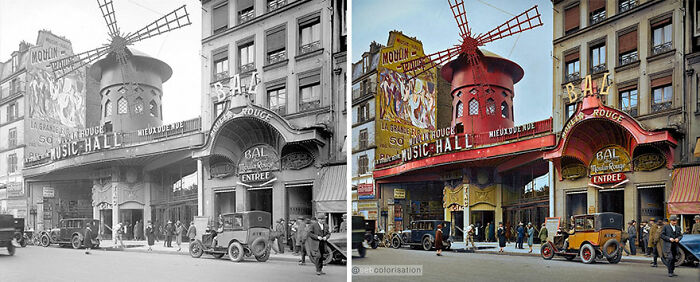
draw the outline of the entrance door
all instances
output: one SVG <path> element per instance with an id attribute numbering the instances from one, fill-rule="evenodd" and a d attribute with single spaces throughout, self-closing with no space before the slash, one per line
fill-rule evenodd
<path id="1" fill-rule="evenodd" d="M 462 229 L 464 224 L 464 212 L 462 211 L 452 211 L 451 214 L 452 221 L 451 224 L 453 226 L 455 241 L 463 241 L 463 233 Z"/>
<path id="2" fill-rule="evenodd" d="M 599 208 L 600 212 L 613 212 L 625 215 L 624 214 L 624 190 L 611 191 L 601 190 L 599 193 L 599 201 L 600 205 Z"/>
<path id="3" fill-rule="evenodd" d="M 494 211 L 471 211 L 471 224 L 472 224 L 479 229 L 478 234 L 474 240 L 481 241 L 485 239 L 485 228 L 486 224 L 490 222 L 493 226 L 494 223 L 495 213 Z"/>
<path id="4" fill-rule="evenodd" d="M 660 219 L 664 217 L 664 203 L 664 188 L 647 188 L 639 187 L 638 192 L 639 192 L 638 213 L 640 216 L 638 219 L 639 222 L 647 222 L 652 219 L 656 220 Z"/>
<path id="5" fill-rule="evenodd" d="M 288 215 L 289 220 L 296 220 L 299 216 L 309 218 L 312 216 L 312 186 L 303 186 L 301 187 L 286 187 L 287 195 L 287 199 Z"/>
<path id="6" fill-rule="evenodd" d="M 112 234 L 112 230 L 110 229 L 114 224 L 113 225 L 112 214 L 112 209 L 103 209 L 105 210 L 100 210 L 100 218 L 102 226 L 100 226 L 99 230 L 101 230 L 101 234 L 102 234 L 104 239 L 111 239 Z M 106 227 L 104 226 L 108 226 L 110 228 L 104 228 Z"/>
<path id="7" fill-rule="evenodd" d="M 272 188 L 264 188 L 260 189 L 249 190 L 248 192 L 249 206 L 251 211 L 264 211 L 268 212 L 272 214 L 273 207 L 272 202 L 273 197 L 272 196 Z M 272 222 L 268 223 L 272 225 Z"/>

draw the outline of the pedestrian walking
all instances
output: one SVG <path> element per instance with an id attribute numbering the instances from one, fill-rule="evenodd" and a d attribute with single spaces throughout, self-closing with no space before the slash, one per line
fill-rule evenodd
<path id="1" fill-rule="evenodd" d="M 644 225 L 641 229 L 642 236 L 641 237 L 642 239 L 640 247 L 643 249 L 645 256 L 650 256 L 650 248 L 648 247 L 649 241 L 650 230 L 652 225 L 653 225 L 653 220 L 649 220 L 648 224 L 647 222 L 643 223 Z"/>
<path id="2" fill-rule="evenodd" d="M 302 250 L 303 246 L 304 246 L 301 241 L 305 235 L 304 229 L 306 226 L 305 220 L 303 217 L 299 217 L 296 223 L 296 227 L 295 238 L 296 245 L 295 246 L 296 254 L 299 255 Z"/>
<path id="3" fill-rule="evenodd" d="M 636 221 L 632 219 L 629 224 L 627 231 L 629 238 L 629 246 L 631 255 L 636 255 L 636 244 L 637 238 Z"/>
<path id="4" fill-rule="evenodd" d="M 134 231 L 136 240 L 143 240 L 143 234 L 144 230 L 143 223 L 142 221 L 138 220 L 135 225 Z"/>
<path id="5" fill-rule="evenodd" d="M 538 237 L 540 239 L 540 243 L 544 245 L 547 241 L 548 235 L 548 231 L 546 227 L 546 223 L 543 223 L 539 232 Z"/>
<path id="6" fill-rule="evenodd" d="M 523 241 L 525 234 L 525 229 L 523 228 L 523 224 L 521 221 L 516 229 L 517 233 L 516 248 L 519 249 L 524 249 L 523 246 Z"/>
<path id="7" fill-rule="evenodd" d="M 166 247 L 171 248 L 172 246 L 172 238 L 174 234 L 174 226 L 172 222 L 172 221 L 169 220 L 166 225 L 165 228 L 165 239 Z"/>
<path id="8" fill-rule="evenodd" d="M 160 225 L 159 228 L 159 235 L 162 236 L 163 240 L 163 247 L 167 247 L 167 233 L 165 225 Z"/>
<path id="9" fill-rule="evenodd" d="M 468 246 L 470 242 L 472 246 L 472 250 L 476 250 L 475 243 L 474 245 L 474 240 L 475 228 L 473 224 L 472 224 L 468 226 L 466 230 L 467 236 L 467 246 Z"/>
<path id="10" fill-rule="evenodd" d="M 188 237 L 190 242 L 194 241 L 196 238 L 197 231 L 195 226 L 194 221 L 192 221 L 187 231 L 187 237 Z"/>
<path id="11" fill-rule="evenodd" d="M 438 256 L 442 256 L 443 242 L 442 240 L 443 234 L 441 229 L 444 227 L 440 224 L 438 224 L 437 229 L 435 235 L 435 241 L 436 255 Z"/>
<path id="12" fill-rule="evenodd" d="M 274 231 L 270 233 L 275 235 L 274 236 L 272 242 L 271 240 L 272 245 L 272 249 L 277 253 L 275 254 L 284 253 L 284 246 L 283 242 L 285 223 L 283 218 L 280 218 L 277 222 L 277 224 L 274 229 Z"/>
<path id="13" fill-rule="evenodd" d="M 678 276 L 674 272 L 675 265 L 675 261 L 678 257 L 679 247 L 678 249 L 678 244 L 682 237 L 681 228 L 677 224 L 678 217 L 675 215 L 671 215 L 669 219 L 670 223 L 669 225 L 665 225 L 662 230 L 660 236 L 664 242 L 663 247 L 663 253 L 666 259 L 666 264 L 668 271 L 668 277 Z"/>
<path id="14" fill-rule="evenodd" d="M 325 221 L 326 217 L 324 213 L 320 213 L 317 217 L 318 221 L 312 224 L 308 237 L 309 249 L 314 253 L 318 254 L 316 261 L 316 275 L 322 275 L 326 273 L 322 271 L 323 265 L 323 257 L 326 250 L 326 241 L 330 238 L 330 234 L 328 225 Z"/>
<path id="15" fill-rule="evenodd" d="M 298 217 L 291 226 L 290 229 L 291 230 L 290 235 L 292 246 L 291 245 L 292 251 L 293 256 L 299 255 L 299 249 L 297 239 L 298 226 L 301 225 L 302 217 Z"/>
<path id="16" fill-rule="evenodd" d="M 156 233 L 152 224 L 151 220 L 148 220 L 148 223 L 145 231 L 147 239 L 148 246 L 148 251 L 152 251 L 152 246 L 154 245 L 155 241 Z"/>
<path id="17" fill-rule="evenodd" d="M 94 222 L 90 223 L 89 222 L 86 226 L 83 242 L 83 243 L 85 246 L 86 247 L 85 254 L 90 254 L 90 252 L 92 245 L 92 235 L 93 231 L 92 228 L 94 228 Z"/>
<path id="18" fill-rule="evenodd" d="M 486 225 L 485 230 L 485 241 L 488 242 L 490 241 L 492 234 L 491 225 L 489 221 Z"/>
<path id="19" fill-rule="evenodd" d="M 303 223 L 298 224 L 298 230 L 300 242 L 300 248 L 299 252 L 301 257 L 299 261 L 299 265 L 304 265 L 306 256 L 310 254 L 307 253 L 307 245 L 306 247 L 309 232 L 312 224 L 316 222 L 315 218 L 310 219 L 306 218 L 301 222 Z"/>
<path id="20" fill-rule="evenodd" d="M 529 248 L 529 252 L 527 253 L 532 253 L 534 241 L 534 234 L 535 230 L 531 222 L 528 223 L 527 235 L 528 237 L 527 241 Z"/>
<path id="21" fill-rule="evenodd" d="M 343 214 L 342 217 L 342 222 L 340 223 L 339 232 L 343 233 L 347 231 L 347 214 Z"/>
<path id="22" fill-rule="evenodd" d="M 182 239 L 182 238 L 185 234 L 186 230 L 184 225 L 178 220 L 176 223 L 175 228 L 175 234 L 174 234 L 176 241 L 177 246 L 178 244 L 178 252 L 181 251 Z"/>
<path id="23" fill-rule="evenodd" d="M 653 260 L 650 267 L 657 267 L 657 260 L 662 253 L 662 242 L 660 237 L 661 231 L 665 223 L 661 220 L 658 220 L 655 226 L 650 231 L 650 246 L 652 249 Z M 663 257 L 662 260 L 663 263 Z"/>
<path id="24" fill-rule="evenodd" d="M 489 237 L 488 241 L 490 242 L 495 241 L 495 230 L 494 225 L 496 224 L 491 224 L 489 228 L 490 237 Z"/>
<path id="25" fill-rule="evenodd" d="M 500 249 L 499 252 L 503 252 L 504 251 L 503 249 L 506 245 L 506 231 L 504 227 L 502 222 L 499 222 L 499 226 L 497 232 L 497 233 L 499 244 Z"/>
<path id="26" fill-rule="evenodd" d="M 693 225 L 690 233 L 693 234 L 700 234 L 700 215 L 695 215 L 694 218 L 695 223 Z"/>
<path id="27" fill-rule="evenodd" d="M 123 236 L 124 230 L 123 225 L 120 221 L 115 227 L 114 230 L 116 230 L 115 244 L 116 246 L 118 242 L 121 248 L 125 248 L 125 246 L 123 242 Z"/>

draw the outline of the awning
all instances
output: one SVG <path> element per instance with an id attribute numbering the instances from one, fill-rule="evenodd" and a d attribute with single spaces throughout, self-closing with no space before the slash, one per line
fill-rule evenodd
<path id="1" fill-rule="evenodd" d="M 694 156 L 696 157 L 700 157 L 700 138 L 698 138 L 696 144 L 694 152 Z"/>
<path id="2" fill-rule="evenodd" d="M 328 213 L 330 212 L 347 213 L 347 205 L 346 170 L 347 166 L 344 164 L 342 165 L 335 165 L 323 167 L 319 171 L 318 176 L 314 182 L 313 189 L 313 201 L 317 213 Z"/>
<path id="3" fill-rule="evenodd" d="M 672 191 L 668 201 L 668 210 L 669 214 L 700 214 L 700 166 L 693 166 L 674 169 L 672 175 Z"/>

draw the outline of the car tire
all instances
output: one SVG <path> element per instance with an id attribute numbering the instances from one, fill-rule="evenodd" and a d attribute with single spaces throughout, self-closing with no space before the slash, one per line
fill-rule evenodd
<path id="1" fill-rule="evenodd" d="M 678 255 L 675 259 L 675 267 L 678 267 L 682 265 L 685 261 L 685 254 L 683 250 L 679 247 L 677 249 L 677 255 Z"/>
<path id="2" fill-rule="evenodd" d="M 358 249 L 359 256 L 360 258 L 364 258 L 366 255 L 366 249 L 362 244 Z"/>
<path id="3" fill-rule="evenodd" d="M 262 237 L 255 238 L 249 247 L 254 257 L 255 256 L 256 257 L 264 255 L 265 252 L 268 248 L 268 244 L 266 240 Z"/>
<path id="4" fill-rule="evenodd" d="M 614 239 L 611 239 L 606 242 L 605 243 L 602 248 L 601 251 L 602 252 L 604 257 L 609 261 L 611 261 L 615 259 L 615 257 L 620 250 L 620 242 Z"/>
<path id="5" fill-rule="evenodd" d="M 370 245 L 371 245 L 372 249 L 377 249 L 378 247 L 378 242 L 375 240 L 373 240 Z"/>
<path id="6" fill-rule="evenodd" d="M 580 256 L 583 263 L 587 264 L 591 264 L 595 262 L 596 256 L 596 252 L 594 248 L 591 244 L 585 244 L 581 246 L 580 253 L 579 257 Z"/>
<path id="7" fill-rule="evenodd" d="M 262 255 L 259 256 L 255 256 L 255 259 L 259 262 L 265 262 L 269 259 L 270 255 L 270 251 L 271 252 L 269 248 L 266 248 Z"/>
<path id="8" fill-rule="evenodd" d="M 194 240 L 189 246 L 189 252 L 192 258 L 200 258 L 203 254 L 203 246 L 200 240 Z"/>
<path id="9" fill-rule="evenodd" d="M 71 240 L 71 244 L 72 248 L 77 249 L 79 249 L 80 248 L 82 243 L 79 236 L 78 235 L 74 235 Z"/>
<path id="10" fill-rule="evenodd" d="M 19 242 L 21 247 L 23 248 L 27 246 L 27 241 L 23 238 L 23 239 L 19 241 L 21 242 Z"/>
<path id="11" fill-rule="evenodd" d="M 401 241 L 399 237 L 398 236 L 394 236 L 394 238 L 392 238 L 392 247 L 395 249 L 399 249 L 401 246 Z"/>
<path id="12" fill-rule="evenodd" d="M 12 241 L 9 241 L 7 245 L 7 249 L 10 256 L 14 256 L 15 252 L 15 247 L 12 243 Z"/>
<path id="13" fill-rule="evenodd" d="M 50 238 L 47 234 L 43 234 L 41 237 L 40 242 L 42 247 L 48 247 L 50 244 Z"/>
<path id="14" fill-rule="evenodd" d="M 554 251 L 551 246 L 551 245 L 547 243 L 548 244 L 543 244 L 541 247 L 541 256 L 546 260 L 551 260 L 554 256 Z"/>
<path id="15" fill-rule="evenodd" d="M 423 238 L 421 242 L 421 247 L 422 245 L 423 250 L 428 251 L 430 251 L 432 248 L 432 243 L 429 236 L 428 238 L 427 236 Z"/>
<path id="16" fill-rule="evenodd" d="M 333 254 L 334 252 L 328 244 L 326 244 L 325 248 L 326 250 L 323 257 L 323 264 L 326 265 L 332 262 L 333 258 Z"/>
<path id="17" fill-rule="evenodd" d="M 242 245 L 238 242 L 234 242 L 229 245 L 228 250 L 229 259 L 235 262 L 239 262 L 243 260 L 244 256 L 244 249 Z"/>

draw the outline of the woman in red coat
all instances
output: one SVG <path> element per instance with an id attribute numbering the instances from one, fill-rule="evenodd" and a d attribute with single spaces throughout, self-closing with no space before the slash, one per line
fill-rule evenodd
<path id="1" fill-rule="evenodd" d="M 437 251 L 437 256 L 441 256 L 442 248 L 443 250 L 442 235 L 442 226 L 440 223 L 437 227 L 437 229 L 435 235 L 435 247 Z"/>

